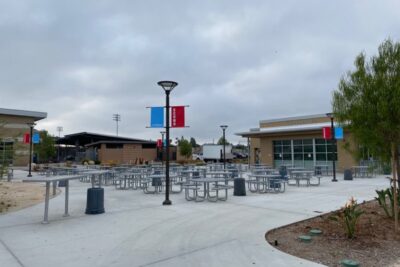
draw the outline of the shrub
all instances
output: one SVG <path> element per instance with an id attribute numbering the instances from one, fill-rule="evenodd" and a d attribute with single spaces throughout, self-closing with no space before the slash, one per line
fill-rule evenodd
<path id="1" fill-rule="evenodd" d="M 376 190 L 378 197 L 374 197 L 378 202 L 379 206 L 383 209 L 387 217 L 392 218 L 394 218 L 394 196 L 393 192 L 394 188 L 392 186 L 390 189 L 388 188 L 384 190 Z M 398 194 L 397 195 L 397 202 L 399 206 L 400 204 L 400 189 L 397 189 Z M 389 203 L 386 201 L 389 200 Z M 400 216 L 400 211 L 399 214 Z"/>
<path id="2" fill-rule="evenodd" d="M 351 197 L 344 207 L 343 207 L 334 215 L 330 217 L 330 219 L 338 222 L 342 225 L 345 230 L 346 236 L 349 238 L 354 238 L 356 229 L 357 222 L 359 218 L 364 212 L 358 208 L 357 200 L 352 197 Z"/>

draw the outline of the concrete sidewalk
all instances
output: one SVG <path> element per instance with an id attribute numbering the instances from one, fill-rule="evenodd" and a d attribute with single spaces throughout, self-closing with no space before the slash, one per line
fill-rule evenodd
<path id="1" fill-rule="evenodd" d="M 89 185 L 75 181 L 71 182 L 70 193 L 70 217 L 62 217 L 64 210 L 64 192 L 50 201 L 49 219 L 50 224 L 42 225 L 44 203 L 16 212 L 0 215 L 0 266 L 182 266 L 321 266 L 283 253 L 266 243 L 264 235 L 270 229 L 315 216 L 320 212 L 327 212 L 341 207 L 351 195 L 360 201 L 372 199 L 375 195 L 375 189 L 386 188 L 389 184 L 386 178 L 360 179 L 344 182 L 339 175 L 339 182 L 333 184 L 329 178 L 323 178 L 320 187 L 288 187 L 284 194 L 249 194 L 245 197 L 234 197 L 230 195 L 227 202 L 210 203 L 206 202 L 195 203 L 186 201 L 183 193 L 171 195 L 173 206 L 161 206 L 164 195 L 146 195 L 141 191 L 127 190 L 123 191 L 110 187 L 105 187 L 105 203 L 106 213 L 99 215 L 85 215 L 86 191 Z"/>

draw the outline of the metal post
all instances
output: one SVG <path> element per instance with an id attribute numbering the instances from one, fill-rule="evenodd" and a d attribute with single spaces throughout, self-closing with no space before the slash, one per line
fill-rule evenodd
<path id="1" fill-rule="evenodd" d="M 163 158 L 164 154 L 164 136 L 165 132 L 163 131 L 161 132 L 160 132 L 162 136 L 162 140 L 161 153 L 161 158 L 162 166 L 164 166 L 164 162 Z"/>
<path id="2" fill-rule="evenodd" d="M 224 171 L 226 168 L 226 154 L 225 147 L 226 143 L 225 136 L 225 130 L 226 130 L 228 126 L 226 125 L 222 125 L 220 126 L 223 131 L 223 161 Z"/>
<path id="3" fill-rule="evenodd" d="M 223 161 L 224 171 L 226 168 L 226 154 L 225 147 L 226 143 L 225 138 L 225 128 L 223 128 Z"/>
<path id="4" fill-rule="evenodd" d="M 45 203 L 44 220 L 41 222 L 44 224 L 48 224 L 48 218 L 49 202 L 50 187 L 50 183 L 48 180 L 46 183 L 46 188 Z"/>
<path id="5" fill-rule="evenodd" d="M 332 182 L 337 182 L 338 180 L 336 178 L 335 158 L 336 138 L 335 140 L 335 130 L 333 120 L 334 120 L 333 116 L 330 117 L 331 121 L 331 134 L 332 148 L 333 152 L 332 150 L 333 155 L 332 159 L 333 171 L 333 177 Z"/>
<path id="6" fill-rule="evenodd" d="M 69 180 L 67 180 L 69 179 L 65 180 L 65 212 L 63 216 L 65 217 L 69 216 L 68 208 L 69 208 L 68 204 L 69 200 Z"/>
<path id="7" fill-rule="evenodd" d="M 166 141 L 167 139 L 166 144 L 166 193 L 165 198 L 166 196 L 165 202 L 164 200 L 163 205 L 170 205 L 172 204 L 169 198 L 170 181 L 169 172 L 169 142 L 170 138 L 169 133 L 170 124 L 169 119 L 169 108 L 170 110 L 169 101 L 169 97 L 170 91 L 165 91 L 166 93 Z"/>
<path id="8" fill-rule="evenodd" d="M 62 130 L 63 132 L 63 127 L 59 126 L 58 125 L 57 130 L 59 134 L 58 145 L 58 156 L 57 158 L 59 163 L 60 161 L 60 137 Z"/>
<path id="9" fill-rule="evenodd" d="M 113 120 L 116 121 L 116 136 L 118 136 L 118 122 L 121 121 L 121 115 L 119 114 L 113 114 Z"/>
<path id="10" fill-rule="evenodd" d="M 57 185 L 57 181 L 53 181 L 52 185 L 53 189 L 53 196 L 57 195 L 56 194 Z"/>
<path id="11" fill-rule="evenodd" d="M 32 155 L 33 143 L 32 145 L 33 137 L 33 129 L 34 125 L 33 123 L 29 125 L 30 127 L 30 146 L 29 167 L 29 173 L 27 177 L 32 177 L 31 171 L 32 159 Z"/>

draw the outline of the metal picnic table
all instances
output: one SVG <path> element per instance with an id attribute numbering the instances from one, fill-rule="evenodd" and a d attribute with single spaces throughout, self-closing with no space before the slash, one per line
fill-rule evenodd
<path id="1" fill-rule="evenodd" d="M 60 176 L 53 176 L 49 177 L 47 176 L 43 176 L 32 178 L 24 179 L 23 182 L 45 182 L 46 184 L 45 206 L 44 213 L 44 218 L 42 222 L 44 224 L 48 224 L 48 215 L 49 203 L 50 187 L 50 183 L 53 182 L 61 181 L 65 181 L 65 211 L 63 216 L 65 217 L 69 216 L 68 212 L 69 190 L 69 180 L 71 180 L 78 179 L 82 177 L 82 175 L 64 175 Z"/>

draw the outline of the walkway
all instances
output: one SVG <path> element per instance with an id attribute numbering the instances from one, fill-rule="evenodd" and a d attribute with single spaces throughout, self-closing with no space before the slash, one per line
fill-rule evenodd
<path id="1" fill-rule="evenodd" d="M 327 212 L 342 206 L 350 196 L 356 197 L 359 201 L 372 199 L 375 194 L 375 189 L 387 187 L 389 182 L 384 178 L 360 179 L 352 181 L 343 181 L 341 177 L 338 183 L 332 183 L 329 178 L 324 178 L 320 187 L 289 187 L 285 194 L 249 194 L 245 197 L 236 197 L 230 196 L 227 202 L 212 203 L 208 202 L 195 203 L 186 201 L 183 194 L 172 195 L 173 206 L 161 206 L 164 195 L 146 195 L 141 191 L 118 191 L 108 186 L 105 191 L 105 203 L 106 213 L 101 215 L 84 215 L 87 185 L 76 181 L 71 182 L 70 193 L 70 217 L 63 219 L 64 192 L 50 202 L 49 225 L 42 225 L 43 203 L 17 212 L 0 215 L 0 266 L 25 266 L 29 267 L 58 266 L 175 266 L 321 266 L 283 253 L 268 245 L 264 238 L 265 232 L 273 228 L 318 215 L 316 212 Z"/>

